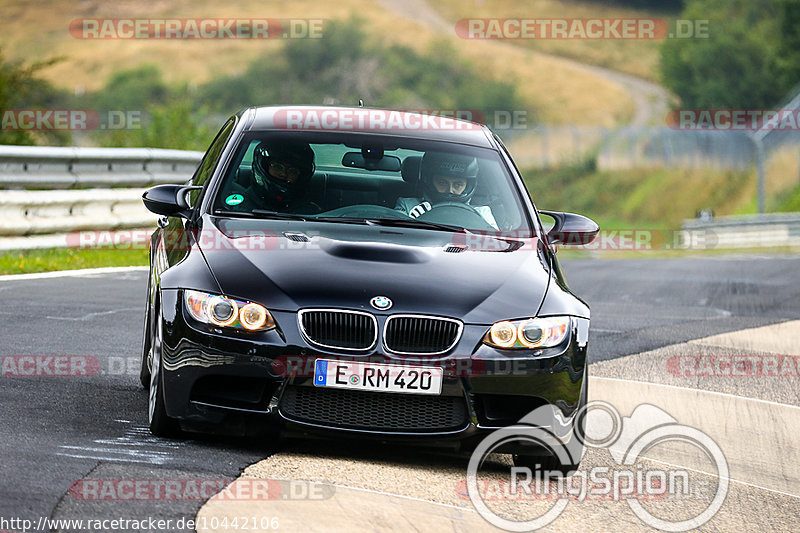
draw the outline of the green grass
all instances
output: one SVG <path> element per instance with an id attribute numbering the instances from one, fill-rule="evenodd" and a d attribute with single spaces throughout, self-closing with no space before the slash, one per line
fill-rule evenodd
<path id="1" fill-rule="evenodd" d="M 633 250 L 621 250 L 589 251 L 559 246 L 557 251 L 559 260 L 570 259 L 602 259 L 606 260 L 623 259 L 672 259 L 692 257 L 724 256 L 733 254 L 740 255 L 744 254 L 763 255 L 771 254 L 775 255 L 800 254 L 800 249 L 790 246 L 755 248 L 722 248 L 689 250 L 681 249 L 661 249 L 637 251 Z"/>
<path id="2" fill-rule="evenodd" d="M 92 268 L 120 266 L 139 266 L 148 264 L 148 249 L 119 249 L 109 248 L 82 250 L 63 248 L 36 250 L 11 251 L 0 254 L 0 274 L 17 274 Z"/>
<path id="3" fill-rule="evenodd" d="M 694 218 L 698 210 L 710 208 L 718 215 L 733 214 L 748 208 L 755 195 L 755 179 L 752 172 L 714 170 L 668 169 L 639 169 L 608 171 L 597 171 L 590 162 L 579 166 L 551 169 L 529 169 L 522 172 L 527 186 L 537 206 L 541 209 L 576 212 L 594 219 L 604 228 L 613 229 L 637 228 L 658 229 L 679 229 L 684 219 Z"/>
<path id="4" fill-rule="evenodd" d="M 780 212 L 796 212 L 800 211 L 800 186 L 797 186 L 787 194 L 781 198 L 776 210 Z"/>

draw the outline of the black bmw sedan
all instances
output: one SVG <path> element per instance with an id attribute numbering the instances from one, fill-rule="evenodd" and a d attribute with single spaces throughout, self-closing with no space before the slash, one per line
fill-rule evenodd
<path id="1" fill-rule="evenodd" d="M 597 224 L 577 214 L 537 211 L 503 143 L 486 127 L 466 121 L 407 112 L 358 108 L 264 107 L 244 110 L 225 122 L 188 184 L 154 186 L 143 195 L 146 208 L 162 216 L 152 237 L 141 373 L 142 384 L 149 389 L 149 425 L 155 436 L 175 436 L 185 431 L 254 434 L 270 428 L 289 434 L 388 439 L 467 450 L 490 431 L 512 425 L 533 410 L 550 404 L 562 423 L 581 425 L 574 415 L 586 401 L 589 307 L 569 290 L 556 259 L 555 244 L 588 244 L 598 232 Z M 529 458 L 545 451 L 523 450 Z"/>

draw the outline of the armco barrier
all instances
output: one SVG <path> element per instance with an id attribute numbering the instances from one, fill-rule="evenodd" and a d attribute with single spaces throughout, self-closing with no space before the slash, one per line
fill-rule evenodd
<path id="1" fill-rule="evenodd" d="M 82 190 L 0 191 L 0 236 L 22 236 L 88 229 L 112 229 L 153 226 L 158 217 L 145 209 L 141 198 L 144 188 L 135 189 L 90 189 Z"/>
<path id="2" fill-rule="evenodd" d="M 683 225 L 684 235 L 693 240 L 693 243 L 683 243 L 690 248 L 723 249 L 781 247 L 800 247 L 800 213 L 772 213 L 759 215 L 746 215 L 718 217 L 707 220 L 695 219 L 685 221 Z"/>
<path id="3" fill-rule="evenodd" d="M 27 147 L 28 146 L 0 146 L 0 250 L 44 247 L 61 242 L 67 232 L 86 229 L 114 229 L 152 227 L 157 217 L 145 210 L 140 196 L 146 187 L 163 183 L 184 183 L 190 178 L 202 158 L 203 152 L 139 148 Z M 683 226 L 685 238 L 694 241 L 682 243 L 688 248 L 727 249 L 790 246 L 800 246 L 800 213 L 778 213 L 774 214 L 720 217 L 709 220 L 686 220 Z"/>
<path id="4" fill-rule="evenodd" d="M 103 148 L 0 146 L 0 238 L 5 238 L 6 243 L 0 243 L 0 249 L 9 249 L 9 242 L 16 248 L 39 247 L 49 240 L 41 238 L 26 240 L 20 237 L 36 235 L 40 236 L 86 229 L 110 229 L 152 227 L 157 217 L 143 207 L 141 196 L 146 187 L 158 184 L 186 182 L 192 175 L 202 157 L 203 152 L 139 148 Z"/>
<path id="5" fill-rule="evenodd" d="M 202 152 L 143 148 L 98 148 L 64 147 L 0 146 L 0 189 L 62 189 L 96 187 L 144 187 L 164 183 L 180 183 L 190 179 L 202 156 Z"/>

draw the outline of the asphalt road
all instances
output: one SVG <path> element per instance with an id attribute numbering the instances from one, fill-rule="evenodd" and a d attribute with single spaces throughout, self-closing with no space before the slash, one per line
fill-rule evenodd
<path id="1" fill-rule="evenodd" d="M 225 439 L 173 441 L 152 438 L 146 430 L 146 394 L 138 384 L 138 363 L 146 275 L 145 271 L 17 281 L 0 281 L 0 356 L 36 356 L 41 364 L 49 356 L 72 356 L 65 364 L 88 364 L 89 377 L 0 376 L 0 480 L 0 530 L 23 530 L 1 519 L 22 518 L 38 522 L 40 517 L 125 518 L 193 518 L 203 499 L 176 501 L 117 501 L 112 494 L 99 494 L 103 501 L 88 501 L 81 478 L 107 480 L 121 498 L 123 494 L 115 480 L 220 480 L 236 477 L 242 468 L 273 453 L 274 442 Z M 591 305 L 593 317 L 590 356 L 595 361 L 611 359 L 717 333 L 800 318 L 799 293 L 800 256 L 729 256 L 706 258 L 619 260 L 565 260 L 564 267 L 572 289 Z M 4 375 L 24 368 L 4 366 Z M 43 364 L 56 369 L 55 359 Z"/>

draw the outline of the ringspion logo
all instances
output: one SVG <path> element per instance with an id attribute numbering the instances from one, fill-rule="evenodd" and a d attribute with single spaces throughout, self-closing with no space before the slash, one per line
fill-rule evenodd
<path id="1" fill-rule="evenodd" d="M 656 529 L 675 532 L 699 528 L 713 518 L 725 502 L 729 486 L 729 469 L 727 459 L 719 445 L 699 429 L 681 424 L 667 412 L 650 404 L 639 404 L 628 417 L 623 417 L 615 407 L 605 402 L 591 401 L 567 419 L 555 405 L 542 406 L 524 416 L 514 425 L 494 431 L 481 440 L 471 455 L 466 476 L 466 495 L 480 516 L 494 526 L 509 531 L 531 531 L 545 527 L 557 519 L 571 502 L 592 501 L 624 501 L 641 522 Z M 612 467 L 603 466 L 593 467 L 586 472 L 573 469 L 568 477 L 563 470 L 543 467 L 512 466 L 509 479 L 480 479 L 482 463 L 490 454 L 512 444 L 542 450 L 552 456 L 556 463 L 567 469 L 580 462 L 584 447 L 606 450 L 613 461 Z M 647 458 L 644 454 L 656 446 L 668 443 L 680 443 L 703 452 L 714 466 L 717 482 L 710 501 L 687 509 L 685 498 L 696 498 L 697 485 L 691 486 L 689 469 L 674 468 L 663 469 L 638 461 Z M 509 508 L 487 505 L 494 501 L 541 501 L 549 503 L 549 507 L 537 507 L 535 516 L 525 521 L 508 515 Z M 660 500 L 684 509 L 666 519 L 652 512 L 642 502 Z M 457 489 L 461 495 L 463 485 L 458 485 Z M 585 422 L 583 429 L 579 422 L 582 418 Z"/>

